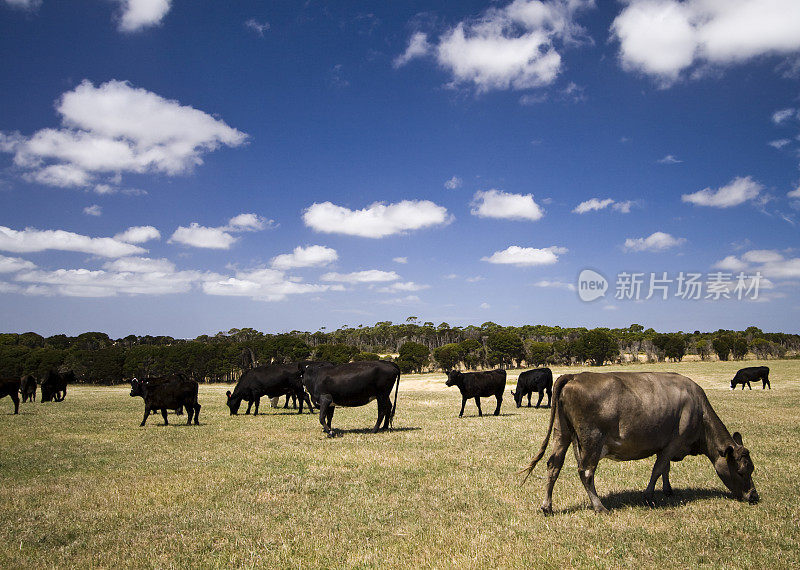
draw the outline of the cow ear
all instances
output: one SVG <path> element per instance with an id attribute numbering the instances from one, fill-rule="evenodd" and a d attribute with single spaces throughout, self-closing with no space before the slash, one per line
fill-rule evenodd
<path id="1" fill-rule="evenodd" d="M 231 395 L 231 391 L 229 389 L 226 393 L 226 395 L 229 399 Z"/>
<path id="2" fill-rule="evenodd" d="M 743 442 L 741 434 L 739 432 L 735 432 L 732 436 L 733 440 L 739 445 L 743 445 Z"/>
<path id="3" fill-rule="evenodd" d="M 721 450 L 720 455 L 723 457 L 727 457 L 725 458 L 732 456 L 733 452 L 733 448 L 732 444 L 727 446 Z"/>

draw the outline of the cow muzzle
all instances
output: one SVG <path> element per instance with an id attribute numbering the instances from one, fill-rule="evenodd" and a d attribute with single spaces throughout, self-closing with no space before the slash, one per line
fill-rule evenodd
<path id="1" fill-rule="evenodd" d="M 760 498 L 755 488 L 753 488 L 745 494 L 744 499 L 750 504 L 756 504 L 759 502 Z"/>

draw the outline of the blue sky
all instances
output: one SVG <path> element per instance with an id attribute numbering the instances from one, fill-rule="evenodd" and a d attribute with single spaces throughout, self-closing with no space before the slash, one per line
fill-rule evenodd
<path id="1" fill-rule="evenodd" d="M 635 322 L 664 331 L 758 327 L 770 331 L 800 332 L 800 170 L 800 5 L 794 0 L 705 1 L 641 0 L 596 3 L 587 0 L 490 2 L 224 2 L 167 0 L 0 0 L 0 312 L 3 331 L 75 334 L 89 330 L 188 337 L 249 326 L 269 333 L 402 321 L 412 315 L 437 324 L 559 324 L 565 326 L 625 326 Z M 587 303 L 578 296 L 578 274 L 590 267 L 608 280 L 606 295 Z M 642 275 L 640 298 L 620 294 L 622 272 Z M 703 286 L 696 299 L 682 297 L 678 279 L 693 273 Z M 653 275 L 666 287 L 647 298 Z"/>

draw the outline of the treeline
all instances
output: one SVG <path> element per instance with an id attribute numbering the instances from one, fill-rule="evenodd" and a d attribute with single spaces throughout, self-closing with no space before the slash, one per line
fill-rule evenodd
<path id="1" fill-rule="evenodd" d="M 266 334 L 251 328 L 234 329 L 211 336 L 203 335 L 191 340 L 160 336 L 128 336 L 115 340 L 100 332 L 88 332 L 72 337 L 63 334 L 45 337 L 33 332 L 0 334 L 0 377 L 18 377 L 28 373 L 42 378 L 50 369 L 73 370 L 80 383 L 117 384 L 133 377 L 156 376 L 182 372 L 201 382 L 233 382 L 246 370 L 256 365 L 313 359 L 340 363 L 359 360 L 394 359 L 405 373 L 436 369 L 501 367 L 505 368 L 550 365 L 598 365 L 644 359 L 650 362 L 682 360 L 689 353 L 706 360 L 715 354 L 720 360 L 743 359 L 750 352 L 760 359 L 779 358 L 800 351 L 800 334 L 766 333 L 754 326 L 742 331 L 660 333 L 637 324 L 621 329 L 596 328 L 592 329 L 540 325 L 502 326 L 489 321 L 479 326 L 452 327 L 447 323 L 418 322 L 418 317 L 409 317 L 405 323 L 378 322 L 373 326 L 343 327 L 334 331 L 300 332 Z"/>

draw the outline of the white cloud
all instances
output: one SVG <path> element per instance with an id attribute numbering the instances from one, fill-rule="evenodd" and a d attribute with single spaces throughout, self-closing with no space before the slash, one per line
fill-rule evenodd
<path id="1" fill-rule="evenodd" d="M 34 10 L 38 8 L 41 4 L 41 0 L 4 0 L 5 4 L 11 7 L 16 8 L 27 10 Z"/>
<path id="2" fill-rule="evenodd" d="M 394 59 L 393 64 L 395 68 L 401 67 L 413 59 L 427 55 L 431 50 L 431 46 L 428 42 L 427 34 L 420 32 L 415 32 L 412 36 L 404 53 Z"/>
<path id="3" fill-rule="evenodd" d="M 781 124 L 788 120 L 788 119 L 793 118 L 800 116 L 797 110 L 793 108 L 788 108 L 774 112 L 772 116 L 772 121 L 776 124 Z"/>
<path id="4" fill-rule="evenodd" d="M 485 302 L 480 305 L 481 310 L 482 309 L 487 310 L 491 308 L 491 304 Z"/>
<path id="5" fill-rule="evenodd" d="M 263 268 L 249 271 L 237 272 L 234 277 L 205 280 L 202 284 L 202 288 L 205 293 L 211 295 L 247 297 L 263 301 L 281 301 L 292 295 L 324 292 L 332 288 L 326 285 L 307 284 L 291 278 L 287 278 L 285 272 L 274 269 Z"/>
<path id="6" fill-rule="evenodd" d="M 669 234 L 658 231 L 645 238 L 627 238 L 623 246 L 625 250 L 638 252 L 645 251 L 657 252 L 662 251 L 679 246 L 686 242 L 686 238 L 676 238 Z"/>
<path id="7" fill-rule="evenodd" d="M 452 219 L 445 208 L 426 200 L 405 200 L 398 203 L 386 205 L 382 203 L 375 203 L 361 210 L 353 210 L 327 202 L 313 204 L 303 212 L 303 219 L 305 224 L 316 231 L 326 233 L 337 233 L 362 237 L 379 238 L 404 232 L 449 223 Z"/>
<path id="8" fill-rule="evenodd" d="M 800 279 L 800 258 L 794 258 L 786 259 L 782 253 L 774 250 L 750 250 L 742 255 L 740 259 L 734 256 L 729 256 L 713 265 L 714 268 L 735 272 L 745 272 L 754 275 L 758 272 L 765 278 L 761 280 L 760 287 L 763 289 L 775 287 L 769 279 Z"/>
<path id="9" fill-rule="evenodd" d="M 672 155 L 670 154 L 669 154 L 664 157 L 658 160 L 657 162 L 661 164 L 678 164 L 683 162 L 684 161 L 678 159 Z"/>
<path id="10" fill-rule="evenodd" d="M 395 59 L 395 66 L 403 65 L 413 58 L 432 54 L 441 67 L 451 73 L 453 85 L 470 84 L 479 92 L 501 89 L 527 89 L 549 85 L 554 82 L 561 69 L 561 59 L 556 44 L 575 43 L 585 33 L 574 21 L 576 11 L 595 5 L 593 0 L 516 0 L 501 8 L 491 7 L 473 20 L 459 22 L 435 40 L 429 41 L 426 35 L 417 32 L 411 39 L 405 53 Z"/>
<path id="11" fill-rule="evenodd" d="M 154 226 L 134 226 L 114 236 L 114 239 L 128 243 L 143 243 L 155 239 L 160 239 L 161 235 L 159 231 Z"/>
<path id="12" fill-rule="evenodd" d="M 207 227 L 199 225 L 197 222 L 192 222 L 189 227 L 179 226 L 168 240 L 169 243 L 177 243 L 193 247 L 208 249 L 229 249 L 238 239 L 233 236 L 222 228 L 218 227 Z"/>
<path id="13" fill-rule="evenodd" d="M 629 201 L 619 202 L 613 204 L 612 209 L 624 214 L 630 213 L 632 207 L 637 204 L 637 202 L 628 200 Z"/>
<path id="14" fill-rule="evenodd" d="M 409 295 L 401 298 L 390 299 L 390 300 L 379 301 L 381 304 L 398 305 L 417 303 L 421 300 L 417 295 Z"/>
<path id="15" fill-rule="evenodd" d="M 116 0 L 121 4 L 122 12 L 119 24 L 120 31 L 129 32 L 136 32 L 148 27 L 159 25 L 164 17 L 170 9 L 171 0 Z"/>
<path id="16" fill-rule="evenodd" d="M 38 252 L 49 250 L 69 251 L 86 253 L 103 257 L 119 257 L 144 253 L 145 249 L 111 238 L 94 238 L 62 230 L 38 230 L 34 228 L 27 228 L 21 231 L 14 230 L 4 226 L 0 226 L 0 250 L 21 253 Z"/>
<path id="17" fill-rule="evenodd" d="M 30 261 L 15 257 L 9 257 L 0 255 L 0 273 L 12 273 L 24 270 L 29 270 L 33 269 L 37 266 Z"/>
<path id="18" fill-rule="evenodd" d="M 282 254 L 275 257 L 271 263 L 272 267 L 281 270 L 286 270 L 294 268 L 311 267 L 317 267 L 327 265 L 337 260 L 338 256 L 336 250 L 328 247 L 316 245 L 305 247 L 297 246 L 291 254 Z"/>
<path id="19" fill-rule="evenodd" d="M 396 263 L 403 264 L 407 264 L 408 262 L 408 258 L 406 257 L 396 257 L 392 260 Z"/>
<path id="20" fill-rule="evenodd" d="M 472 204 L 471 214 L 479 217 L 518 220 L 536 221 L 542 218 L 544 214 L 543 210 L 534 200 L 532 194 L 522 195 L 508 193 L 494 189 L 486 191 L 478 191 L 474 196 Z"/>
<path id="21" fill-rule="evenodd" d="M 98 217 L 102 215 L 102 207 L 96 204 L 84 208 L 83 213 L 87 215 Z"/>
<path id="22" fill-rule="evenodd" d="M 361 283 L 372 283 L 389 282 L 399 280 L 400 276 L 395 271 L 369 270 L 365 270 L 344 274 L 333 272 L 327 273 L 321 276 L 322 281 L 331 282 L 352 283 L 350 284 Z"/>
<path id="23" fill-rule="evenodd" d="M 534 283 L 533 286 L 541 288 L 551 288 L 562 289 L 570 291 L 575 291 L 576 289 L 575 285 L 571 283 L 567 283 L 559 281 L 543 280 Z"/>
<path id="24" fill-rule="evenodd" d="M 231 218 L 226 226 L 216 227 L 209 227 L 203 226 L 196 222 L 191 223 L 189 227 L 179 226 L 169 239 L 167 243 L 177 243 L 193 247 L 208 249 L 228 249 L 239 239 L 231 234 L 235 232 L 256 231 L 272 226 L 273 222 L 251 213 L 246 213 Z"/>
<path id="25" fill-rule="evenodd" d="M 759 264 L 780 262 L 784 259 L 783 255 L 773 250 L 751 250 L 742 255 L 742 258 L 746 261 Z"/>
<path id="26" fill-rule="evenodd" d="M 447 189 L 453 190 L 461 187 L 463 182 L 462 179 L 456 176 L 453 176 L 448 180 L 444 183 L 444 187 Z"/>
<path id="27" fill-rule="evenodd" d="M 682 201 L 697 205 L 724 208 L 736 206 L 753 199 L 757 198 L 764 186 L 749 177 L 738 177 L 733 180 L 727 185 L 715 191 L 710 188 L 707 188 L 691 194 L 686 194 L 682 195 Z"/>
<path id="28" fill-rule="evenodd" d="M 602 210 L 615 203 L 614 199 L 605 199 L 601 200 L 596 198 L 592 198 L 577 205 L 572 211 L 573 213 L 582 214 L 589 212 Z"/>
<path id="29" fill-rule="evenodd" d="M 667 86 L 679 79 L 682 73 L 694 66 L 708 64 L 721 66 L 741 63 L 760 56 L 771 55 L 790 55 L 800 51 L 800 4 L 795 0 L 688 0 L 682 3 L 675 0 L 631 0 L 612 24 L 612 34 L 620 44 L 619 56 L 624 70 L 643 72 L 656 78 L 662 85 Z"/>
<path id="30" fill-rule="evenodd" d="M 787 193 L 787 197 L 800 199 L 800 186 L 798 186 L 798 188 Z"/>
<path id="31" fill-rule="evenodd" d="M 15 133 L 0 133 L 0 150 L 14 154 L 14 164 L 23 170 L 26 179 L 43 184 L 65 187 L 86 187 L 94 183 L 98 176 L 108 176 L 96 186 L 120 183 L 120 174 L 125 172 L 140 173 L 156 172 L 171 176 L 188 172 L 203 162 L 202 155 L 223 145 L 234 147 L 244 143 L 248 136 L 206 113 L 120 81 L 113 80 L 96 87 L 86 79 L 73 90 L 63 94 L 55 106 L 63 124 L 61 129 L 45 128 L 28 137 Z"/>
<path id="32" fill-rule="evenodd" d="M 778 139 L 780 140 L 776 140 L 768 142 L 768 145 L 779 150 L 790 144 L 792 141 L 788 139 Z"/>
<path id="33" fill-rule="evenodd" d="M 424 290 L 430 288 L 430 285 L 419 284 L 412 281 L 408 282 L 402 282 L 394 283 L 387 287 L 382 288 L 377 291 L 381 292 L 391 293 L 402 292 L 412 292 Z"/>
<path id="34" fill-rule="evenodd" d="M 263 38 L 265 32 L 269 30 L 271 26 L 268 22 L 259 22 L 253 18 L 249 18 L 244 24 L 246 28 L 256 33 Z"/>
<path id="35" fill-rule="evenodd" d="M 175 264 L 165 258 L 159 259 L 155 259 L 140 257 L 124 257 L 106 263 L 102 266 L 105 270 L 114 272 L 149 273 L 155 273 L 168 274 L 176 272 Z"/>
<path id="36" fill-rule="evenodd" d="M 736 272 L 745 270 L 749 265 L 735 256 L 730 255 L 712 265 L 712 268 L 727 271 Z"/>
<path id="37" fill-rule="evenodd" d="M 496 252 L 488 257 L 484 257 L 480 260 L 495 264 L 508 264 L 520 267 L 528 266 L 549 265 L 556 263 L 558 260 L 558 255 L 567 253 L 567 249 L 562 247 L 554 246 L 540 249 L 536 248 L 515 246 L 511 246 L 504 250 Z"/>

